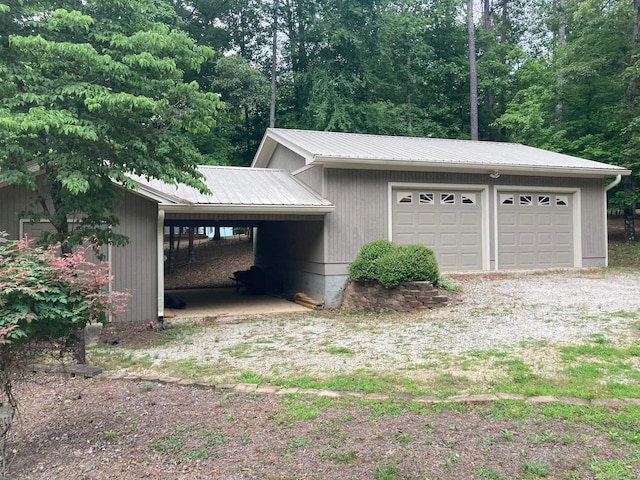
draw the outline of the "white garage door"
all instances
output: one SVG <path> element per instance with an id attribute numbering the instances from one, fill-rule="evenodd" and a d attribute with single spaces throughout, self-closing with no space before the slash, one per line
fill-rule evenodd
<path id="1" fill-rule="evenodd" d="M 418 189 L 397 189 L 392 191 L 392 240 L 399 244 L 424 244 L 434 251 L 440 269 L 444 271 L 482 270 L 482 212 L 480 191 L 469 191 Z"/>
<path id="2" fill-rule="evenodd" d="M 498 269 L 520 269 L 574 266 L 573 217 L 573 196 L 569 194 L 562 194 L 543 192 L 514 192 L 498 192 Z"/>

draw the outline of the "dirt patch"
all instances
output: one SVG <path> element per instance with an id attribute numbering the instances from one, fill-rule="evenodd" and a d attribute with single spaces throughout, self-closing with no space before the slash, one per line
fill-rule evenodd
<path id="1" fill-rule="evenodd" d="M 593 465 L 615 459 L 632 472 L 640 472 L 637 453 L 623 441 L 579 422 L 554 421 L 542 414 L 545 407 L 516 404 L 498 404 L 490 406 L 426 405 L 355 400 L 321 400 L 316 397 L 234 394 L 148 382 L 71 379 L 39 376 L 17 390 L 22 406 L 20 421 L 11 432 L 8 447 L 12 455 L 10 469 L 13 479 L 221 479 L 311 479 L 384 478 L 395 479 L 547 478 L 595 478 Z"/>
<path id="2" fill-rule="evenodd" d="M 235 270 L 248 270 L 253 265 L 253 246 L 248 236 L 240 235 L 232 238 L 224 238 L 218 241 L 206 239 L 197 240 L 194 247 L 194 259 L 193 263 L 188 263 L 188 256 L 187 239 L 182 239 L 180 246 L 177 250 L 175 263 L 176 267 L 174 272 L 169 273 L 165 268 L 165 289 L 169 290 L 176 289 L 222 287 L 234 286 L 235 282 L 229 279 Z M 165 245 L 165 255 L 168 255 L 167 245 Z"/>

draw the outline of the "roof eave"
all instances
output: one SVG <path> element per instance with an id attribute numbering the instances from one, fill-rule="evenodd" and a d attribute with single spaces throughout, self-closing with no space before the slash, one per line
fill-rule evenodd
<path id="1" fill-rule="evenodd" d="M 488 174 L 496 172 L 502 175 L 518 175 L 592 177 L 598 177 L 602 178 L 620 175 L 630 175 L 632 171 L 621 167 L 601 168 L 561 167 L 493 164 L 487 163 L 460 163 L 428 162 L 420 160 L 359 159 L 316 156 L 312 163 L 332 168 L 404 170 L 438 172 L 436 171 L 484 174 Z"/>
<path id="2" fill-rule="evenodd" d="M 332 213 L 335 209 L 335 205 L 242 205 L 232 204 L 228 205 L 204 204 L 186 204 L 160 203 L 159 208 L 161 208 L 167 213 L 189 213 L 193 214 L 198 213 L 235 214 L 264 214 L 297 215 L 324 215 L 328 213 Z"/>

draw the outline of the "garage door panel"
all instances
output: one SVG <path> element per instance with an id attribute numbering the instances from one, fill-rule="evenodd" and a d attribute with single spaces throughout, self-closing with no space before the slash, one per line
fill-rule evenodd
<path id="1" fill-rule="evenodd" d="M 552 227 L 554 224 L 554 216 L 551 214 L 546 213 L 538 215 L 537 224 L 538 227 Z"/>
<path id="2" fill-rule="evenodd" d="M 554 234 L 550 232 L 541 232 L 537 234 L 537 239 L 536 241 L 538 246 L 545 247 L 552 247 L 554 244 Z"/>
<path id="3" fill-rule="evenodd" d="M 477 222 L 478 224 L 477 218 L 479 214 L 479 212 L 474 212 L 472 213 L 461 213 L 460 216 L 460 220 L 459 224 L 462 226 L 471 227 L 477 227 Z"/>
<path id="4" fill-rule="evenodd" d="M 417 213 L 417 221 L 416 225 L 433 226 L 437 226 L 437 219 L 436 214 L 432 212 L 426 213 Z M 412 218 L 415 218 L 416 215 L 412 215 Z"/>
<path id="5" fill-rule="evenodd" d="M 436 245 L 436 235 L 433 233 L 421 233 L 417 235 L 417 241 L 413 242 L 414 241 L 405 242 L 397 241 L 397 243 L 405 244 L 414 243 L 420 244 L 428 246 Z M 413 238 L 414 234 L 412 232 L 411 237 Z"/>
<path id="6" fill-rule="evenodd" d="M 453 245 L 457 245 L 458 243 L 458 234 L 454 232 L 455 233 L 441 233 L 440 236 L 440 245 L 442 246 Z"/>
<path id="7" fill-rule="evenodd" d="M 413 199 L 419 199 L 428 194 L 434 203 L 400 203 L 396 201 L 396 194 L 392 195 L 392 240 L 401 244 L 419 243 L 427 246 L 433 250 L 441 270 L 445 271 L 460 270 L 482 270 L 482 232 L 483 228 L 482 219 L 481 196 L 478 192 L 463 192 L 452 190 L 413 190 L 412 195 Z M 408 188 L 402 192 L 409 192 Z M 466 201 L 462 202 L 463 195 Z"/>
<path id="8" fill-rule="evenodd" d="M 477 233 L 463 233 L 461 234 L 460 235 L 460 241 L 461 245 L 469 247 L 477 246 L 480 241 L 481 243 L 481 239 Z"/>
<path id="9" fill-rule="evenodd" d="M 396 220 L 396 224 L 399 226 L 411 226 L 411 228 L 414 224 L 414 217 L 412 214 L 408 213 L 398 213 Z"/>
<path id="10" fill-rule="evenodd" d="M 521 267 L 529 268 L 533 268 L 536 264 L 536 255 L 532 252 L 523 252 L 519 254 L 519 259 Z"/>
<path id="11" fill-rule="evenodd" d="M 516 241 L 516 237 L 515 233 L 500 233 L 499 236 L 499 244 L 504 247 L 509 246 L 514 246 L 517 244 Z"/>
<path id="12" fill-rule="evenodd" d="M 506 226 L 515 226 L 516 224 L 516 217 L 515 213 L 509 213 L 505 212 L 501 214 L 500 221 L 501 225 Z"/>
<path id="13" fill-rule="evenodd" d="M 541 266 L 551 266 L 554 264 L 555 260 L 555 256 L 554 252 L 539 252 L 538 255 L 538 264 Z"/>
<path id="14" fill-rule="evenodd" d="M 413 240 L 414 234 L 412 233 L 398 233 L 398 231 L 395 235 L 396 239 L 395 241 L 400 244 L 410 244 L 414 243 Z"/>
<path id="15" fill-rule="evenodd" d="M 471 269 L 474 268 L 481 261 L 478 255 L 474 254 L 462 254 L 460 257 L 461 263 L 463 268 Z"/>
<path id="16" fill-rule="evenodd" d="M 535 219 L 533 214 L 527 213 L 523 213 L 517 217 L 517 225 L 521 227 L 533 227 L 535 224 Z"/>
<path id="17" fill-rule="evenodd" d="M 458 224 L 458 217 L 457 213 L 441 213 L 439 216 L 440 220 L 439 224 L 443 227 L 456 227 Z"/>
<path id="18" fill-rule="evenodd" d="M 523 246 L 530 247 L 535 245 L 535 234 L 531 232 L 522 232 L 517 235 L 518 241 L 518 243 L 522 248 Z"/>
<path id="19" fill-rule="evenodd" d="M 559 266 L 563 267 L 574 266 L 574 257 L 573 212 L 570 206 L 573 200 L 572 195 L 556 195 L 544 192 L 524 193 L 514 191 L 498 195 L 498 237 L 497 241 L 498 255 L 498 269 L 521 269 Z M 525 197 L 533 199 L 525 205 L 520 203 L 520 199 Z M 511 204 L 502 200 L 510 197 L 517 200 Z M 561 200 L 558 204 L 557 198 Z"/>
<path id="20" fill-rule="evenodd" d="M 437 255 L 439 268 L 443 270 L 452 270 L 458 268 L 458 254 L 455 252 L 451 253 L 441 253 Z"/>
<path id="21" fill-rule="evenodd" d="M 572 252 L 568 251 L 562 252 L 556 252 L 555 259 L 555 266 L 562 267 L 573 267 L 573 257 Z"/>

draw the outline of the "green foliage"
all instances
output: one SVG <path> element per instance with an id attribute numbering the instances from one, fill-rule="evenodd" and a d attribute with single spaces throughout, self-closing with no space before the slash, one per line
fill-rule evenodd
<path id="1" fill-rule="evenodd" d="M 376 267 L 376 263 L 378 259 L 391 251 L 394 247 L 393 243 L 387 240 L 376 240 L 366 244 L 361 248 L 360 252 L 354 261 L 349 265 L 349 278 L 354 281 L 377 280 Z"/>
<path id="2" fill-rule="evenodd" d="M 385 255 L 378 259 L 376 263 L 377 278 L 380 283 L 387 288 L 394 287 L 404 282 L 419 281 L 428 281 L 435 284 L 439 277 L 439 272 L 436 260 L 432 250 L 423 245 L 402 245 L 396 247 Z"/>
<path id="3" fill-rule="evenodd" d="M 197 43 L 177 28 L 172 3 L 164 0 L 138 0 L 130 2 L 56 2 L 57 9 L 51 10 L 46 2 L 12 2 L 9 10 L 0 12 L 5 47 L 0 52 L 0 70 L 4 79 L 0 91 L 0 179 L 34 190 L 33 202 L 24 216 L 50 221 L 57 233 L 52 240 L 73 244 L 94 234 L 97 242 L 123 243 L 127 240 L 113 230 L 118 222 L 112 213 L 120 197 L 113 181 L 132 187 L 130 175 L 142 175 L 171 183 L 182 182 L 204 190 L 197 168 L 203 157 L 193 140 L 194 136 L 210 133 L 221 104 L 216 94 L 205 90 L 195 78 L 202 67 L 214 59 L 214 50 Z M 71 233 L 68 227 L 70 217 L 79 219 Z"/>
<path id="4" fill-rule="evenodd" d="M 422 245 L 396 245 L 386 240 L 377 240 L 368 243 L 363 246 L 359 254 L 349 267 L 350 279 L 354 281 L 374 280 L 379 282 L 384 286 L 388 288 L 396 286 L 403 282 L 420 281 L 429 281 L 435 285 L 440 277 L 436 259 L 432 250 Z"/>
<path id="5" fill-rule="evenodd" d="M 5 337 L 11 342 L 2 347 L 3 357 L 7 355 L 17 357 L 23 353 L 27 345 L 33 342 L 54 341 L 60 346 L 69 346 L 75 332 L 83 329 L 88 323 L 104 321 L 108 312 L 116 312 L 123 307 L 122 296 L 104 291 L 111 279 L 106 261 L 95 265 L 86 259 L 86 247 L 80 247 L 75 252 L 62 257 L 58 255 L 60 246 L 45 249 L 35 248 L 28 240 L 0 243 L 0 328 L 12 327 Z"/>

